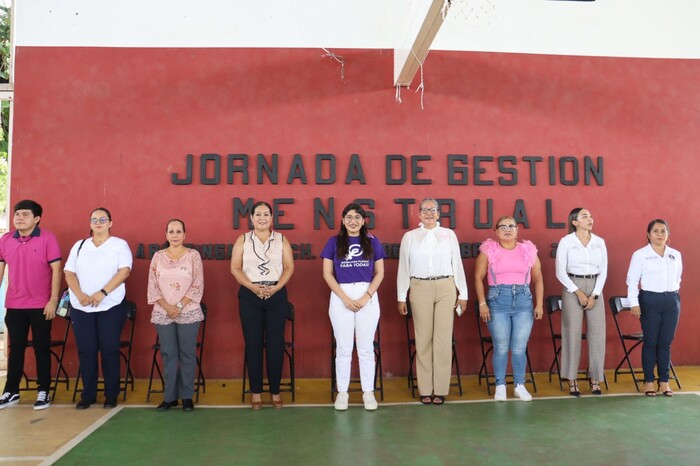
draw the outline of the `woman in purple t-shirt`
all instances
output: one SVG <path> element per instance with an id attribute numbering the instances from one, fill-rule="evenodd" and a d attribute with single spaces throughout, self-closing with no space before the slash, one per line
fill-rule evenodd
<path id="1" fill-rule="evenodd" d="M 379 240 L 368 232 L 365 223 L 366 213 L 360 205 L 352 203 L 346 206 L 342 213 L 342 222 L 339 234 L 330 238 L 321 253 L 323 260 L 323 276 L 331 291 L 329 313 L 337 346 L 336 353 L 336 373 L 338 394 L 335 403 L 335 410 L 346 410 L 348 406 L 348 388 L 350 378 L 353 344 L 356 339 L 364 406 L 368 410 L 377 410 L 377 404 L 374 394 L 375 361 L 373 344 L 380 313 L 379 301 L 377 290 L 384 278 L 384 267 L 383 260 L 386 256 Z"/>

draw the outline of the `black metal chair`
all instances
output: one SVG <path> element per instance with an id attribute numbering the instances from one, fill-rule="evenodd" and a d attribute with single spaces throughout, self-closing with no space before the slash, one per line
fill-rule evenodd
<path id="1" fill-rule="evenodd" d="M 380 400 L 384 401 L 384 390 L 382 366 L 381 346 L 380 323 L 378 323 L 373 344 L 373 348 L 376 362 L 375 366 L 374 383 L 374 391 L 379 391 L 380 395 Z M 336 363 L 335 363 L 337 344 L 331 329 L 331 401 L 334 401 L 337 390 Z M 362 388 L 358 385 L 361 382 L 359 378 L 351 378 L 348 392 L 362 392 Z"/>
<path id="2" fill-rule="evenodd" d="M 284 352 L 289 364 L 289 377 L 286 382 L 284 378 L 280 384 L 280 392 L 286 392 L 291 393 L 293 403 L 295 400 L 295 393 L 296 389 L 295 382 L 295 308 L 292 302 L 288 302 L 288 309 L 287 320 L 290 324 L 288 327 L 290 330 L 285 338 L 285 347 Z M 248 387 L 247 373 L 247 353 L 244 351 L 243 379 L 242 386 L 241 402 L 245 402 L 245 395 L 252 393 Z M 269 382 L 263 381 L 263 389 L 269 388 Z"/>
<path id="3" fill-rule="evenodd" d="M 416 358 L 415 337 L 415 331 L 411 331 L 412 323 L 412 310 L 408 298 L 406 302 L 407 309 L 407 313 L 405 317 L 405 323 L 407 339 L 408 358 L 409 366 L 407 378 L 408 386 L 411 390 L 412 396 L 415 399 L 417 387 L 417 376 L 414 367 Z M 452 343 L 452 365 L 454 368 L 456 381 L 450 383 L 450 387 L 457 387 L 461 397 L 463 395 L 463 391 L 456 347 L 457 344 L 453 328 Z"/>
<path id="4" fill-rule="evenodd" d="M 137 308 L 134 302 L 128 300 L 124 302 L 127 307 L 127 318 L 125 326 L 129 325 L 129 330 L 127 330 L 127 338 L 122 337 L 119 344 L 119 351 L 121 359 L 124 361 L 125 368 L 124 375 L 120 380 L 120 391 L 122 394 L 122 400 L 126 400 L 126 396 L 129 385 L 132 392 L 134 389 L 134 376 L 131 369 L 131 359 L 136 316 L 137 312 Z M 82 392 L 82 387 L 80 386 L 81 376 L 80 366 L 79 365 L 73 396 L 73 401 L 75 401 L 78 394 Z M 97 391 L 104 391 L 104 378 L 99 378 Z"/>
<path id="5" fill-rule="evenodd" d="M 643 332 L 626 332 L 621 328 L 625 325 L 620 323 L 621 318 L 620 316 L 622 312 L 630 311 L 630 307 L 622 301 L 626 297 L 618 296 L 612 296 L 609 300 L 610 309 L 612 313 L 618 334 L 623 348 L 624 354 L 622 359 L 615 369 L 614 378 L 616 383 L 619 374 L 628 374 L 632 376 L 637 391 L 640 391 L 639 384 L 644 382 L 643 371 L 640 369 L 635 370 L 631 362 L 630 356 L 635 349 L 643 343 Z M 670 379 L 675 380 L 679 390 L 681 388 L 681 384 L 674 367 L 672 363 L 670 365 Z M 621 369 L 626 362 L 628 369 Z M 628 347 L 628 341 L 631 346 Z"/>
<path id="6" fill-rule="evenodd" d="M 52 379 L 53 382 L 50 388 L 52 395 L 51 399 L 54 400 L 56 395 L 58 385 L 64 383 L 69 391 L 69 377 L 63 363 L 64 359 L 66 344 L 70 329 L 70 317 L 59 318 L 59 315 L 54 319 L 54 323 L 61 320 L 65 320 L 65 329 L 62 339 L 51 339 L 49 345 L 51 357 L 56 360 L 56 371 L 55 375 Z M 20 391 L 33 390 L 37 390 L 36 386 L 30 387 L 30 383 L 37 384 L 37 378 L 29 376 L 23 370 L 23 378 L 25 382 L 25 386 L 19 388 Z M 27 348 L 33 348 L 33 340 L 27 340 Z"/>
<path id="7" fill-rule="evenodd" d="M 556 367 L 556 376 L 558 375 L 560 390 L 563 390 L 563 382 L 561 376 L 560 364 L 559 360 L 561 351 L 561 343 L 562 337 L 561 333 L 556 330 L 554 321 L 557 320 L 559 325 L 557 328 L 561 329 L 561 323 L 560 318 L 556 320 L 556 316 L 562 309 L 562 297 L 558 295 L 546 297 L 546 305 L 547 313 L 552 339 L 554 355 L 553 360 L 548 373 L 550 383 Z M 577 374 L 577 381 L 588 381 L 588 370 L 580 370 Z M 605 375 L 603 380 L 606 390 L 609 389 L 607 378 Z M 581 340 L 587 340 L 586 334 L 582 333 Z"/>
<path id="8" fill-rule="evenodd" d="M 482 382 L 482 378 L 486 380 L 487 392 L 491 396 L 491 387 L 496 387 L 495 377 L 489 371 L 488 366 L 488 356 L 494 349 L 492 336 L 482 329 L 482 321 L 479 314 L 479 304 L 475 300 L 475 313 L 482 355 L 482 363 L 479 370 L 478 381 L 480 386 Z M 531 384 L 536 394 L 537 390 L 534 373 L 532 369 L 528 350 L 526 350 L 527 366 L 530 377 L 524 381 Z M 506 384 L 512 385 L 514 382 L 512 373 L 506 373 Z M 494 381 L 489 380 L 494 377 Z"/>
<path id="9" fill-rule="evenodd" d="M 204 319 L 201 323 L 199 329 L 199 333 L 196 344 L 196 350 L 197 375 L 194 381 L 195 402 L 199 402 L 200 388 L 203 393 L 206 393 L 206 380 L 202 368 L 202 363 L 206 329 L 207 313 L 208 309 L 206 304 L 202 302 L 200 305 L 204 315 Z M 153 356 L 149 379 L 149 383 L 147 391 L 147 402 L 150 401 L 151 394 L 156 393 L 164 393 L 164 383 L 163 374 L 157 357 L 160 351 L 160 347 L 159 336 L 157 335 L 155 343 L 152 347 L 153 351 Z M 153 387 L 154 374 L 157 374 L 161 388 L 157 389 Z"/>

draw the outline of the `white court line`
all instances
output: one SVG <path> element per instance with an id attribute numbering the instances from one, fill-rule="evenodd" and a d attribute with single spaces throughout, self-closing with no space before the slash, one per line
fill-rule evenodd
<path id="1" fill-rule="evenodd" d="M 39 466 L 46 466 L 51 465 L 76 446 L 84 439 L 103 425 L 112 417 L 122 410 L 125 406 L 119 406 L 116 408 L 110 409 L 107 413 L 96 421 L 86 429 L 64 445 L 51 455 L 47 457 L 41 462 Z"/>
<path id="2" fill-rule="evenodd" d="M 0 457 L 0 463 L 5 462 L 19 462 L 40 461 L 45 460 L 46 457 L 42 456 L 27 456 L 25 457 Z"/>

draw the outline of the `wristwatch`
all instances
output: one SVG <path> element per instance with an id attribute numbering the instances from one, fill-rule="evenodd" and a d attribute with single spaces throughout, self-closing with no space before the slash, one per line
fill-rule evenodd
<path id="1" fill-rule="evenodd" d="M 181 302 L 179 302 L 175 305 L 178 309 L 182 310 L 184 306 L 183 305 Z"/>
<path id="2" fill-rule="evenodd" d="M 592 296 L 594 300 L 597 300 L 599 297 L 599 295 L 594 295 Z"/>

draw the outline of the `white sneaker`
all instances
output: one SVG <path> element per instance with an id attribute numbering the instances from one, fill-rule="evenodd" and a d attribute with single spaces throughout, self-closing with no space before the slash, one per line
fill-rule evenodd
<path id="1" fill-rule="evenodd" d="M 377 409 L 378 408 L 378 404 L 374 396 L 374 392 L 364 392 L 363 394 L 363 398 L 364 406 L 365 410 L 372 411 Z"/>
<path id="2" fill-rule="evenodd" d="M 335 410 L 342 411 L 347 410 L 348 408 L 348 404 L 349 396 L 347 392 L 339 392 L 336 397 L 334 406 Z"/>
<path id="3" fill-rule="evenodd" d="M 506 387 L 505 385 L 497 385 L 496 388 L 494 399 L 497 401 L 506 401 L 507 398 Z"/>
<path id="4" fill-rule="evenodd" d="M 51 401 L 49 393 L 46 391 L 38 391 L 37 399 L 33 407 L 34 410 L 42 410 L 48 408 L 50 405 L 50 401 Z"/>
<path id="5" fill-rule="evenodd" d="M 527 402 L 532 401 L 532 396 L 527 390 L 523 384 L 517 384 L 514 390 L 514 394 L 520 398 L 520 400 L 525 401 Z"/>
<path id="6" fill-rule="evenodd" d="M 19 394 L 15 393 L 5 392 L 0 397 L 0 409 L 4 409 L 8 407 L 18 403 L 20 398 Z"/>

